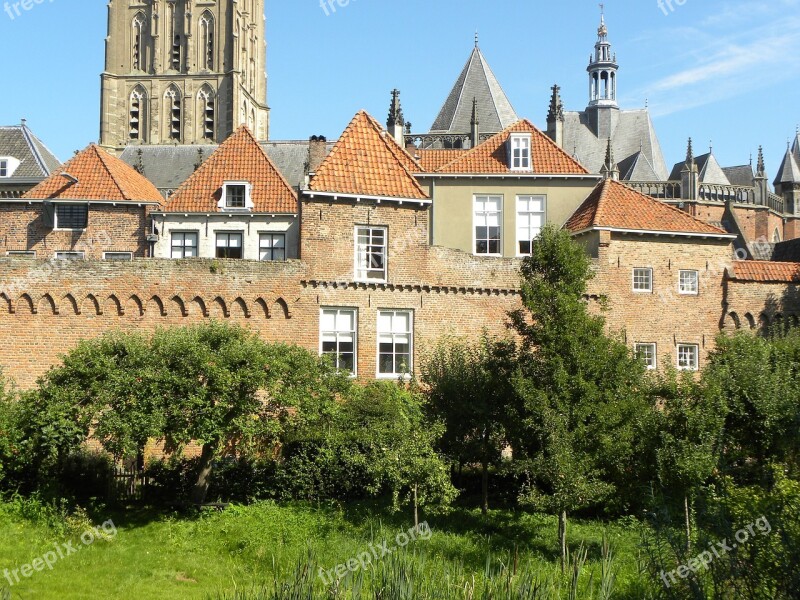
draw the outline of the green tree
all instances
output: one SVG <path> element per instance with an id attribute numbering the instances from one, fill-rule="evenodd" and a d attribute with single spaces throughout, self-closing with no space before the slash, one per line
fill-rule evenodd
<path id="1" fill-rule="evenodd" d="M 504 424 L 508 405 L 513 392 L 511 382 L 516 346 L 512 341 L 493 340 L 485 334 L 480 341 L 472 343 L 451 339 L 442 340 L 427 357 L 421 369 L 421 379 L 426 388 L 432 415 L 444 423 L 445 432 L 440 445 L 444 452 L 460 466 L 466 463 L 481 464 L 482 480 L 482 513 L 487 514 L 489 506 L 489 468 L 500 461 L 506 441 Z"/>
<path id="2" fill-rule="evenodd" d="M 319 401 L 321 397 L 330 399 L 344 384 L 345 379 L 317 357 L 297 347 L 282 345 L 266 345 L 254 334 L 240 327 L 213 323 L 207 325 L 158 331 L 152 340 L 153 359 L 159 364 L 156 384 L 165 414 L 164 434 L 169 447 L 180 447 L 194 440 L 202 446 L 199 471 L 192 498 L 196 504 L 205 500 L 215 459 L 223 452 L 245 455 L 271 452 L 278 441 L 282 425 L 289 419 L 291 410 L 306 403 Z"/>
<path id="3" fill-rule="evenodd" d="M 604 318 L 590 314 L 584 297 L 592 274 L 590 262 L 583 248 L 575 243 L 566 231 L 548 225 L 533 243 L 532 254 L 522 264 L 522 296 L 525 309 L 511 313 L 512 326 L 523 340 L 515 379 L 516 399 L 509 413 L 508 427 L 518 467 L 530 476 L 529 483 L 522 489 L 521 500 L 538 509 L 556 513 L 559 518 L 559 546 L 563 567 L 567 552 L 567 517 L 570 512 L 594 505 L 609 497 L 615 490 L 611 470 L 619 469 L 632 460 L 636 438 L 635 424 L 651 411 L 645 379 L 645 367 L 622 342 L 606 334 Z"/>

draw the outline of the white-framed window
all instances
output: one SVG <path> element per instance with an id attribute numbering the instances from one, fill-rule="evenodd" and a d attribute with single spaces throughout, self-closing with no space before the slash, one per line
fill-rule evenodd
<path id="1" fill-rule="evenodd" d="M 546 196 L 534 196 L 524 195 L 522 196 L 517 196 L 517 254 L 520 256 L 526 256 L 531 254 L 532 240 L 538 236 L 545 222 Z"/>
<path id="2" fill-rule="evenodd" d="M 653 272 L 652 268 L 633 268 L 633 280 L 632 287 L 634 292 L 639 293 L 651 293 L 653 290 Z"/>
<path id="3" fill-rule="evenodd" d="M 175 259 L 192 258 L 198 256 L 198 232 L 171 232 L 171 258 Z"/>
<path id="4" fill-rule="evenodd" d="M 231 182 L 224 182 L 222 190 L 222 198 L 220 204 L 220 208 L 227 210 L 244 210 L 252 208 L 252 203 L 250 197 L 251 185 L 247 182 L 241 181 Z"/>
<path id="5" fill-rule="evenodd" d="M 394 378 L 406 375 L 412 372 L 413 366 L 413 312 L 409 310 L 378 310 L 378 360 L 377 377 L 382 378 Z"/>
<path id="6" fill-rule="evenodd" d="M 0 159 L 0 178 L 5 178 L 9 177 L 9 163 L 8 159 Z"/>
<path id="7" fill-rule="evenodd" d="M 279 233 L 261 233 L 259 237 L 259 256 L 261 261 L 286 261 L 286 238 L 285 234 Z"/>
<path id="8" fill-rule="evenodd" d="M 502 210 L 503 196 L 497 196 L 479 195 L 474 197 L 474 251 L 476 255 L 491 255 L 498 256 L 502 255 L 501 239 L 502 229 Z"/>
<path id="9" fill-rule="evenodd" d="M 85 260 L 85 252 L 81 251 L 57 251 L 55 254 L 55 258 L 59 260 Z"/>
<path id="10" fill-rule="evenodd" d="M 216 258 L 243 259 L 243 234 L 240 232 L 218 232 L 216 235 Z"/>
<path id="11" fill-rule="evenodd" d="M 657 345 L 654 343 L 636 343 L 634 346 L 635 355 L 644 362 L 648 370 L 655 370 L 657 367 Z"/>
<path id="12" fill-rule="evenodd" d="M 132 261 L 133 257 L 133 252 L 123 251 L 110 251 L 103 253 L 103 259 L 111 261 Z"/>
<path id="13" fill-rule="evenodd" d="M 695 295 L 699 294 L 699 273 L 695 270 L 679 270 L 679 293 L 685 295 Z"/>
<path id="14" fill-rule="evenodd" d="M 699 367 L 699 346 L 695 344 L 678 344 L 677 349 L 677 365 L 679 370 L 697 371 Z"/>
<path id="15" fill-rule="evenodd" d="M 20 164 L 19 160 L 13 157 L 5 156 L 0 156 L 0 178 L 9 178 L 13 176 L 16 170 Z"/>
<path id="16" fill-rule="evenodd" d="M 68 230 L 86 230 L 88 223 L 88 205 L 76 204 L 57 204 L 55 207 L 55 229 Z"/>
<path id="17" fill-rule="evenodd" d="M 6 252 L 6 255 L 9 256 L 21 257 L 34 258 L 36 257 L 36 251 L 22 250 L 11 250 Z"/>
<path id="18" fill-rule="evenodd" d="M 512 134 L 509 139 L 510 151 L 510 161 L 509 168 L 513 171 L 531 171 L 531 134 Z"/>
<path id="19" fill-rule="evenodd" d="M 362 281 L 387 281 L 387 264 L 388 230 L 384 227 L 372 227 L 356 226 L 355 231 L 355 278 Z"/>
<path id="20" fill-rule="evenodd" d="M 331 358 L 332 362 L 337 369 L 356 376 L 357 370 L 356 358 L 357 354 L 357 310 L 352 308 L 322 308 L 320 315 L 320 354 Z"/>

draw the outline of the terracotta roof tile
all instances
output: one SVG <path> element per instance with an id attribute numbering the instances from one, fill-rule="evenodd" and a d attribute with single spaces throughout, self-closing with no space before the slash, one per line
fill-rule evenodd
<path id="1" fill-rule="evenodd" d="M 732 270 L 730 274 L 732 279 L 743 281 L 770 283 L 800 283 L 800 263 L 774 262 L 747 260 L 749 261 L 735 261 Z"/>
<path id="2" fill-rule="evenodd" d="M 325 160 L 317 170 L 308 187 L 311 191 L 379 197 L 417 199 L 428 199 L 427 195 L 412 174 L 421 171 L 421 167 L 370 115 L 361 110 L 350 123 Z"/>
<path id="3" fill-rule="evenodd" d="M 609 179 L 600 183 L 566 223 L 565 228 L 573 232 L 577 232 L 596 227 L 606 227 L 629 230 L 722 235 L 726 235 L 725 231 L 698 219 L 676 208 L 641 193 L 617 181 Z"/>
<path id="4" fill-rule="evenodd" d="M 151 182 L 124 162 L 101 149 L 96 144 L 91 144 L 58 169 L 50 176 L 25 194 L 24 199 L 98 200 L 118 202 L 145 202 L 163 204 L 163 197 Z M 64 176 L 64 175 L 77 179 L 76 183 Z"/>
<path id="5" fill-rule="evenodd" d="M 208 158 L 178 189 L 169 199 L 165 207 L 165 212 L 221 212 L 218 204 L 221 198 L 223 184 L 227 181 L 245 181 L 251 184 L 251 198 L 254 206 L 253 213 L 281 213 L 296 214 L 298 210 L 297 203 L 297 194 L 273 163 L 247 127 L 242 126 L 222 143 Z"/>
<path id="6" fill-rule="evenodd" d="M 467 151 L 453 161 L 437 169 L 437 173 L 519 173 L 510 169 L 507 150 L 507 141 L 511 133 L 530 133 L 532 140 L 532 174 L 567 174 L 584 175 L 589 173 L 585 168 L 527 120 L 521 120 L 472 149 Z"/>
<path id="7" fill-rule="evenodd" d="M 461 156 L 467 152 L 467 150 L 459 149 L 425 149 L 419 148 L 416 152 L 420 164 L 424 173 L 431 173 L 443 166 L 448 164 Z"/>

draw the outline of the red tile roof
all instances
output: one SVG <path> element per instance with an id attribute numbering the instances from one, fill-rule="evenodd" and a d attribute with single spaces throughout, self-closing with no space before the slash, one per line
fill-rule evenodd
<path id="1" fill-rule="evenodd" d="M 460 156 L 451 162 L 439 168 L 435 172 L 452 174 L 461 173 L 467 174 L 480 173 L 519 173 L 510 169 L 507 148 L 507 141 L 511 133 L 530 133 L 532 140 L 532 174 L 566 174 L 585 175 L 589 172 L 578 162 L 563 150 L 528 120 L 521 120 Z"/>
<path id="2" fill-rule="evenodd" d="M 30 199 L 88 200 L 122 202 L 143 202 L 163 204 L 163 197 L 149 180 L 121 160 L 111 155 L 96 145 L 91 144 L 58 169 L 49 177 L 37 185 L 22 197 Z M 68 179 L 65 174 L 77 180 L 77 182 Z"/>
<path id="3" fill-rule="evenodd" d="M 330 153 L 317 170 L 310 183 L 309 191 L 365 196 L 410 199 L 428 199 L 427 195 L 412 174 L 421 171 L 420 165 L 365 111 L 359 111 L 334 146 Z"/>
<path id="4" fill-rule="evenodd" d="M 773 262 L 748 260 L 749 261 L 734 261 L 733 268 L 730 272 L 731 279 L 742 281 L 769 283 L 800 283 L 800 263 Z"/>
<path id="5" fill-rule="evenodd" d="M 254 206 L 253 213 L 281 213 L 296 214 L 298 210 L 296 193 L 272 162 L 264 150 L 247 127 L 242 126 L 222 143 L 209 157 L 178 189 L 169 199 L 165 207 L 165 212 L 218 212 L 224 181 L 245 181 L 251 184 L 251 198 Z"/>
<path id="6" fill-rule="evenodd" d="M 676 208 L 641 193 L 617 181 L 609 179 L 600 183 L 566 223 L 565 228 L 574 233 L 595 227 L 600 227 L 629 230 L 701 234 L 705 234 L 713 236 L 726 235 L 725 231 L 698 219 Z"/>
<path id="7" fill-rule="evenodd" d="M 459 149 L 423 149 L 421 148 L 416 150 L 416 155 L 424 173 L 431 173 L 443 166 L 455 160 L 467 152 L 467 150 Z"/>

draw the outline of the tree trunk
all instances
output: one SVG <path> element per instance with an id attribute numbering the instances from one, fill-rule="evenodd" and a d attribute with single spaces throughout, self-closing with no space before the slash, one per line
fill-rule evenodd
<path id="1" fill-rule="evenodd" d="M 488 431 L 485 431 L 484 434 L 482 454 L 482 460 L 481 464 L 482 470 L 482 514 L 487 516 L 489 507 L 488 496 L 488 476 L 489 478 L 488 469 L 489 464 L 488 455 L 488 446 L 489 438 Z"/>
<path id="2" fill-rule="evenodd" d="M 414 507 L 414 521 L 415 531 L 419 532 L 419 526 L 418 503 L 418 484 L 415 484 L 413 489 Z"/>
<path id="3" fill-rule="evenodd" d="M 566 572 L 567 550 L 567 512 L 563 509 L 559 515 L 559 537 L 560 559 L 562 574 Z"/>
<path id="4" fill-rule="evenodd" d="M 691 551 L 691 526 L 689 504 L 689 499 L 688 494 L 685 494 L 684 500 L 685 518 L 686 542 L 686 548 L 687 552 Z"/>
<path id="5" fill-rule="evenodd" d="M 200 469 L 197 481 L 193 489 L 192 496 L 192 502 L 195 504 L 204 504 L 209 487 L 213 466 L 213 461 L 216 450 L 217 442 L 203 444 L 200 460 Z"/>

